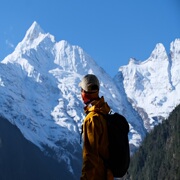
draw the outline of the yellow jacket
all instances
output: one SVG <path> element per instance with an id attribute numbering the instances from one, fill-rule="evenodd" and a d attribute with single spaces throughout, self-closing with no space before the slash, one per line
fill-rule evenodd
<path id="1" fill-rule="evenodd" d="M 110 109 L 110 108 L 106 102 L 105 102 L 103 97 L 102 96 L 99 100 L 95 100 L 89 105 L 85 107 L 85 112 L 87 115 L 84 120 L 83 127 L 83 137 L 84 141 L 83 150 L 83 160 L 82 173 L 81 180 L 106 180 L 107 176 L 107 170 L 104 164 L 103 158 L 105 160 L 109 159 L 108 158 L 109 153 L 108 150 L 108 139 L 106 123 L 101 113 L 105 114 L 109 113 Z"/>

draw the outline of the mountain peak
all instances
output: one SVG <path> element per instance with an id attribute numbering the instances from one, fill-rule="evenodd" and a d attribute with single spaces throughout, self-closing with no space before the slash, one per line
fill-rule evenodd
<path id="1" fill-rule="evenodd" d="M 171 42 L 170 47 L 170 53 L 172 54 L 176 53 L 179 54 L 180 52 L 180 38 L 176 39 L 174 40 L 176 41 Z"/>
<path id="2" fill-rule="evenodd" d="M 26 32 L 25 36 L 21 42 L 20 42 L 16 48 L 16 51 L 20 51 L 21 52 L 30 48 L 36 48 L 42 41 L 46 41 L 43 43 L 48 46 L 52 43 L 56 42 L 55 41 L 54 38 L 55 37 L 49 34 L 50 33 L 45 33 L 44 31 L 36 21 L 34 21 L 32 25 L 30 27 Z"/>
<path id="3" fill-rule="evenodd" d="M 162 60 L 160 61 L 164 60 L 167 60 L 167 56 L 168 58 L 164 45 L 162 43 L 158 43 L 155 47 L 152 53 L 151 54 L 150 58 L 151 58 L 157 61 L 158 60 Z"/>
<path id="4" fill-rule="evenodd" d="M 36 21 L 33 22 L 33 23 L 27 31 L 25 37 L 25 39 L 33 40 L 38 37 L 40 33 L 43 34 L 44 34 L 44 31 Z"/>
<path id="5" fill-rule="evenodd" d="M 141 64 L 141 61 L 138 60 L 134 58 L 130 58 L 129 63 L 130 64 L 138 64 L 136 65 Z"/>

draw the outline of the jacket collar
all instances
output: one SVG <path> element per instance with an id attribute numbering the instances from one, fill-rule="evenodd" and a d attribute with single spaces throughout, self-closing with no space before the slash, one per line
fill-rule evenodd
<path id="1" fill-rule="evenodd" d="M 87 115 L 88 113 L 93 111 L 98 113 L 99 112 L 103 113 L 104 114 L 108 114 L 110 110 L 110 108 L 106 102 L 105 103 L 104 98 L 103 96 L 97 100 L 94 100 L 86 106 L 85 106 L 84 110 Z"/>

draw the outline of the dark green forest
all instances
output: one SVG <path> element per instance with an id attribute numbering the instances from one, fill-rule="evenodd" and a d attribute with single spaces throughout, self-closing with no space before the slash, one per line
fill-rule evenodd
<path id="1" fill-rule="evenodd" d="M 173 110 L 168 119 L 163 121 L 163 122 L 155 127 L 146 137 L 138 150 L 131 158 L 130 166 L 128 172 L 129 170 L 129 178 L 127 179 L 134 180 L 180 180 L 180 105 Z"/>

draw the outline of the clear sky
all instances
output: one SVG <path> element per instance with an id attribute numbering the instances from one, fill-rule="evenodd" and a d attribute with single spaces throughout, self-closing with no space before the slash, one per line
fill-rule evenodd
<path id="1" fill-rule="evenodd" d="M 64 40 L 68 41 L 71 45 L 77 45 L 84 49 L 97 63 L 100 66 L 112 77 L 117 73 L 120 66 L 127 65 L 131 57 L 141 61 L 147 60 L 157 43 L 161 43 L 165 46 L 167 53 L 169 53 L 170 43 L 177 38 L 180 38 L 180 0 L 28 0 L 0 0 L 0 61 L 13 51 L 16 46 L 23 38 L 26 32 L 35 20 L 40 25 L 43 30 L 55 36 L 56 41 Z"/>

